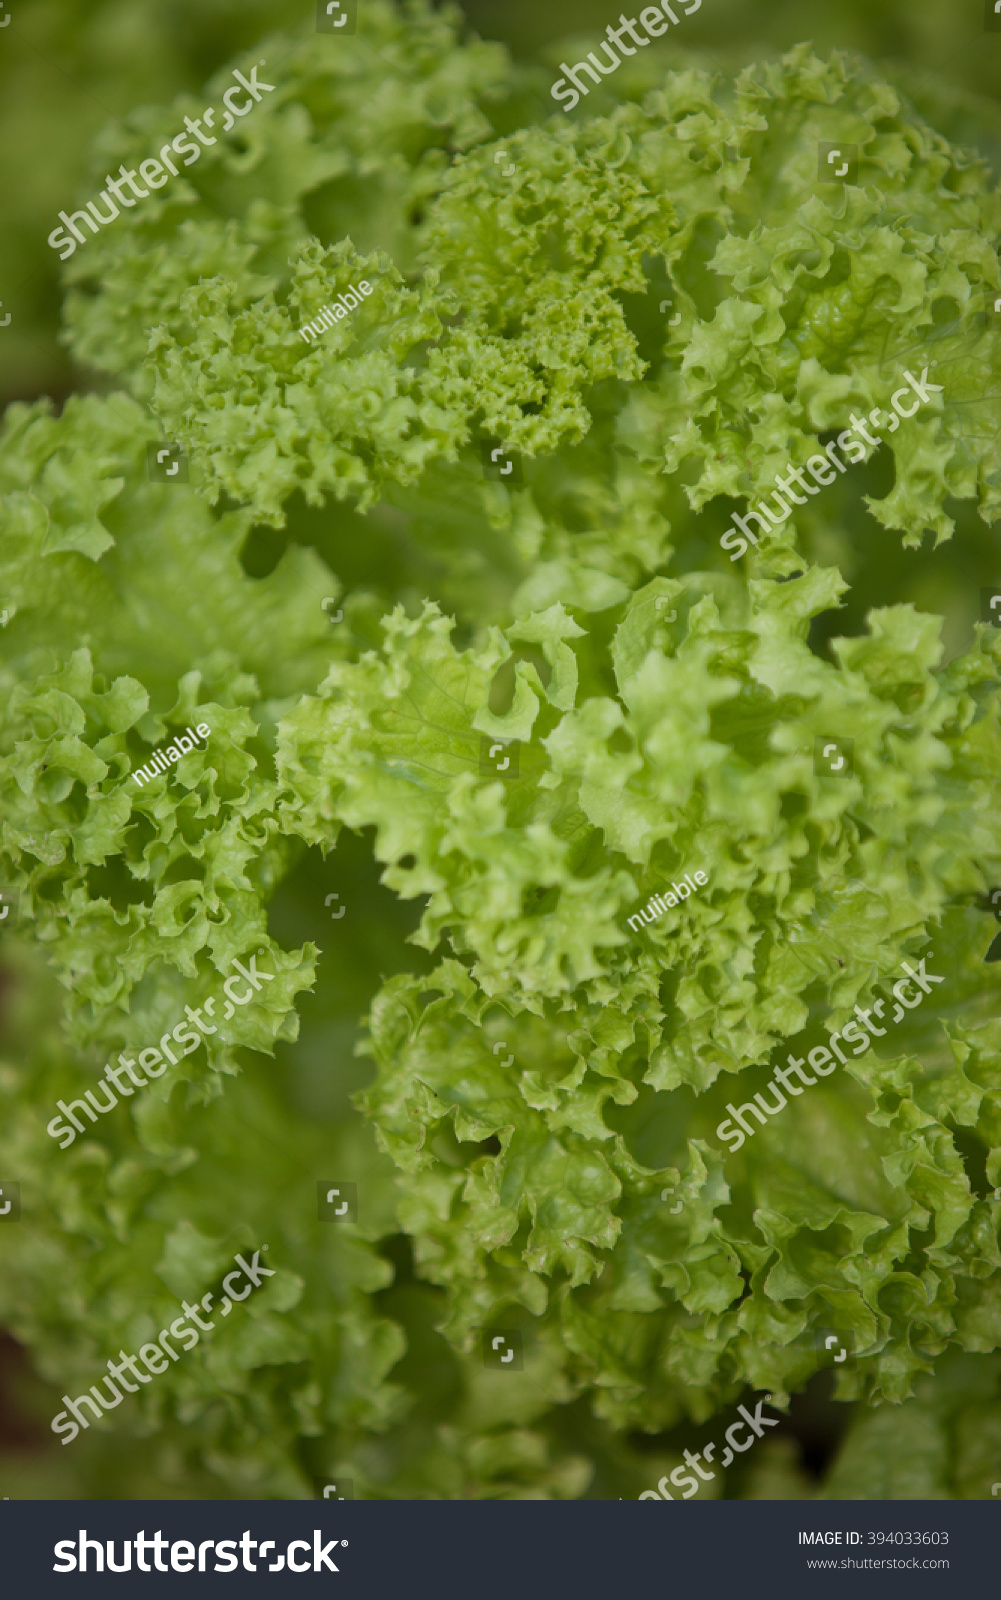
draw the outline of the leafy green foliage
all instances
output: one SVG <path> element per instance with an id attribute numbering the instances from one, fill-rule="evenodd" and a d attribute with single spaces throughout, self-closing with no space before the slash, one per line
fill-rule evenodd
<path id="1" fill-rule="evenodd" d="M 385 657 L 335 667 L 316 702 L 307 697 L 279 729 L 280 773 L 291 793 L 309 796 L 296 831 L 371 824 L 391 888 L 429 897 L 418 939 L 431 949 L 445 933 L 455 951 L 430 978 L 395 979 L 372 1010 L 372 1045 L 381 1073 L 363 1101 L 384 1147 L 411 1177 L 402 1218 L 416 1239 L 420 1269 L 452 1291 L 452 1332 L 468 1339 L 517 1304 L 556 1327 L 576 1382 L 597 1386 L 597 1406 L 618 1425 L 668 1426 L 683 1402 L 704 1415 L 740 1382 L 778 1391 L 799 1385 L 818 1362 L 806 1336 L 819 1318 L 839 1317 L 867 1357 L 841 1391 L 906 1396 L 912 1375 L 956 1328 L 957 1278 L 993 1277 L 997 1201 L 975 1196 L 946 1129 L 957 1122 L 974 1128 L 999 1084 L 992 1030 L 957 1028 L 954 1048 L 974 1051 L 973 1079 L 960 1090 L 954 1067 L 934 1092 L 914 1065 L 869 1057 L 848 1070 L 877 1100 L 870 1113 L 849 1080 L 809 1098 L 724 1167 L 711 1135 L 731 1088 L 725 1079 L 798 1040 L 824 1003 L 839 1026 L 928 934 L 1001 851 L 987 820 L 997 735 L 975 711 L 976 697 L 996 717 L 996 642 L 984 631 L 973 654 L 936 678 L 936 623 L 901 608 L 873 614 L 871 638 L 842 643 L 839 667 L 814 659 L 804 641 L 806 621 L 837 592 L 821 573 L 786 584 L 723 585 L 722 608 L 706 583 L 656 584 L 638 594 L 613 636 L 620 700 L 594 698 L 558 714 L 532 668 L 519 681 L 553 731 L 525 752 L 516 782 L 478 781 L 473 705 L 484 702 L 496 647 L 462 656 L 445 649 L 440 618 L 389 622 Z M 623 934 L 623 917 L 655 889 L 700 866 L 711 874 L 707 893 L 639 934 Z M 813 775 L 814 736 L 833 722 L 856 732 L 856 778 L 840 786 Z M 954 933 L 946 969 L 981 984 L 967 917 Z M 912 1235 L 928 1231 L 920 1278 L 936 1309 L 923 1313 L 910 1295 Z M 669 644 L 655 602 L 665 590 L 680 615 Z M 651 1131 L 678 1091 L 680 1126 Z M 685 1201 L 675 1218 L 660 1197 L 665 1187 Z M 563 617 L 557 607 L 537 630 L 552 637 Z M 953 810 L 960 772 L 971 810 Z M 845 879 L 855 882 L 854 905 L 838 908 Z M 817 925 L 804 960 L 804 919 Z"/>
<path id="2" fill-rule="evenodd" d="M 989 928 L 972 901 L 1000 878 L 998 633 L 981 626 L 946 663 L 940 619 L 892 594 L 868 595 L 865 628 L 822 649 L 817 636 L 849 589 L 824 547 L 899 529 L 903 547 L 969 537 L 968 501 L 988 523 L 997 508 L 996 327 L 980 314 L 997 277 L 998 203 L 978 158 L 955 149 L 868 69 L 805 48 L 729 80 L 684 67 L 606 116 L 543 119 L 531 78 L 427 8 L 371 3 L 359 34 L 324 56 L 311 38 L 261 47 L 279 87 L 187 176 L 89 241 L 66 268 L 70 348 L 127 392 L 9 410 L 0 444 L 12 623 L 1 633 L 2 872 L 21 889 L 23 919 L 9 939 L 18 996 L 0 1153 L 33 1197 L 32 1226 L 5 1238 L 0 1314 L 55 1384 L 83 1389 L 109 1354 L 154 1332 L 179 1297 L 206 1293 L 236 1248 L 270 1244 L 272 1287 L 115 1421 L 156 1481 L 296 1497 L 345 1472 L 368 1494 L 504 1498 L 636 1493 L 656 1479 L 625 1435 L 705 1421 L 749 1386 L 785 1405 L 827 1361 L 816 1330 L 833 1325 L 853 1346 L 837 1392 L 955 1437 L 958 1467 L 933 1492 L 981 1494 L 968 1395 L 991 1395 L 998 1342 L 1001 1053 Z M 881 494 L 860 474 L 771 536 L 737 573 L 716 546 L 732 508 L 932 360 L 944 394 L 887 441 Z M 218 988 L 231 959 L 260 948 L 278 976 L 241 1020 L 62 1154 L 43 1131 L 57 1096 L 77 1096 L 111 1053 L 147 1043 Z M 917 954 L 948 980 L 879 1045 L 790 1106 L 733 1156 L 714 1133 L 729 1099 L 748 1100 L 768 1069 L 872 1001 Z M 205 101 L 144 110 L 106 135 L 94 170 L 142 158 Z M 356 908 L 381 895 L 356 993 L 319 904 L 331 886 Z M 175 729 L 208 722 L 210 745 L 140 790 L 128 773 Z M 323 1170 L 359 1181 L 360 1222 L 324 1232 L 311 1210 Z M 835 136 L 861 146 L 859 187 L 818 193 L 816 142 Z M 880 1427 L 865 1421 L 837 1469 L 894 1492 Z M 366 276 L 376 293 L 311 346 L 296 331 L 334 292 Z M 677 875 L 704 869 L 706 890 L 639 933 L 626 919 Z M 166 434 L 191 452 L 191 487 L 148 482 L 145 447 Z M 486 1370 L 479 1343 L 492 1327 L 524 1331 L 524 1372 Z M 486 482 L 479 450 L 497 438 L 524 453 L 524 484 Z M 822 736 L 854 739 L 853 777 L 818 777 L 813 744 Z M 808 1493 L 779 1449 L 748 1483 Z M 482 745 L 518 740 L 518 770 L 503 780 L 480 767 Z M 365 1006 L 364 1082 L 346 1063 Z M 343 597 L 344 623 L 331 632 L 320 602 Z"/>

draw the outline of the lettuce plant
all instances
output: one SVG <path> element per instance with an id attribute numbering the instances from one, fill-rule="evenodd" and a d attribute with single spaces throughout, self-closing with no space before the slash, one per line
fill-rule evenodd
<path id="1" fill-rule="evenodd" d="M 868 540 L 935 571 L 997 514 L 998 203 L 982 160 L 949 142 L 863 64 L 802 48 L 735 76 L 657 62 L 608 115 L 551 116 L 540 79 L 479 42 L 460 43 L 450 16 L 372 1 L 355 40 L 264 42 L 277 90 L 162 196 L 119 218 L 66 264 L 66 336 L 73 354 L 119 386 L 107 396 L 10 409 L 0 443 L 12 615 L 3 646 L 3 871 L 21 893 L 10 957 L 20 1009 L 0 1151 L 34 1199 L 31 1229 L 7 1230 L 0 1309 L 50 1382 L 86 1388 L 104 1350 L 144 1340 L 176 1296 L 204 1293 L 238 1245 L 268 1241 L 277 1275 L 233 1327 L 114 1424 L 140 1441 L 152 1480 L 297 1496 L 348 1469 L 366 1494 L 541 1497 L 635 1493 L 654 1480 L 634 1437 L 708 1419 L 751 1387 L 784 1407 L 829 1360 L 829 1330 L 850 1346 L 836 1394 L 864 1405 L 852 1445 L 875 1495 L 900 1492 L 883 1459 L 896 1415 L 953 1439 L 952 1472 L 933 1491 L 978 1497 L 983 1446 L 969 1418 L 995 1390 L 1000 1305 L 1001 1066 L 990 927 L 976 900 L 1001 879 L 997 632 L 983 624 L 947 660 L 940 617 L 866 576 L 864 623 L 828 645 Z M 279 976 L 240 1023 L 61 1156 L 43 1131 L 55 1098 L 76 1096 L 110 1054 L 150 1040 L 249 949 L 266 949 Z M 892 1034 L 729 1155 L 715 1131 L 729 1101 L 749 1101 L 775 1062 L 875 1001 L 903 959 L 925 956 L 948 981 Z M 735 566 L 718 547 L 732 513 L 931 363 L 942 395 Z M 362 1007 L 325 992 L 351 960 L 318 907 L 340 867 L 380 906 L 356 1112 L 311 1116 L 305 1086 L 335 1074 L 334 1036 Z M 182 98 L 108 132 L 93 170 L 144 157 L 195 105 Z M 127 773 L 173 730 L 201 720 L 213 738 L 165 783 L 133 793 Z M 315 1225 L 315 1180 L 326 1170 L 359 1183 L 358 1227 Z M 654 892 L 701 868 L 707 889 L 638 934 L 625 920 Z M 296 329 L 360 276 L 374 295 L 312 346 Z M 818 185 L 817 147 L 839 139 L 859 147 L 858 185 Z M 145 452 L 164 437 L 188 451 L 191 485 L 150 483 Z M 524 1334 L 524 1371 L 493 1373 L 480 1353 L 497 1328 Z M 813 747 L 824 736 L 855 741 L 851 778 L 817 773 Z M 510 486 L 482 466 L 498 442 L 521 468 Z"/>

